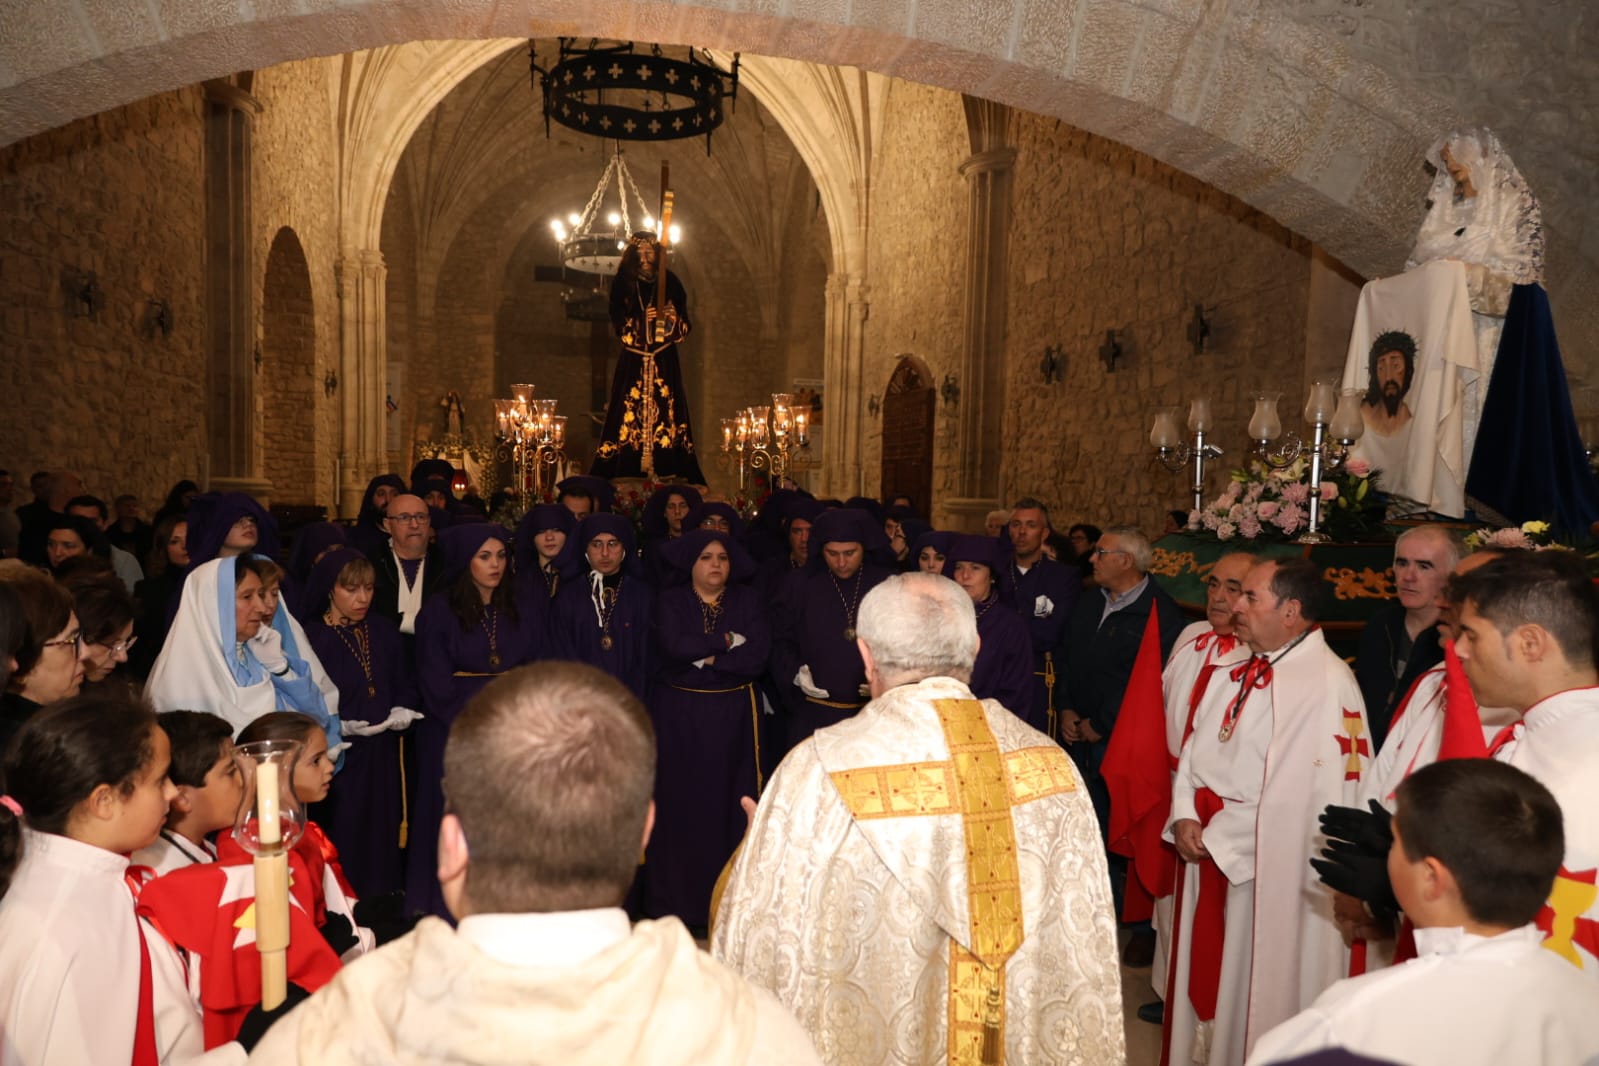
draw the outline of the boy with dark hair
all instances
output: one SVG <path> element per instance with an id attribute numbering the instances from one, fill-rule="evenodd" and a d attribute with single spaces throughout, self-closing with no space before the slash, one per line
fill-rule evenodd
<path id="1" fill-rule="evenodd" d="M 232 826 L 243 794 L 242 780 L 233 756 L 232 726 L 221 717 L 205 712 L 180 710 L 160 714 L 158 721 L 170 741 L 171 763 L 168 775 L 179 794 L 170 804 L 164 828 L 155 842 L 133 854 L 132 865 L 149 867 L 158 875 L 194 864 L 215 862 L 217 852 L 209 837 L 215 832 Z"/>
<path id="2" fill-rule="evenodd" d="M 1264 1035 L 1256 1045 L 1249 1066 L 1280 1062 L 1315 1050 L 1336 1047 L 1363 1055 L 1420 1066 L 1429 1064 L 1580 1063 L 1599 1057 L 1599 1020 L 1590 983 L 1552 951 L 1539 947 L 1544 936 L 1535 924 L 1561 866 L 1565 845 L 1560 808 L 1551 792 L 1532 777 L 1505 764 L 1486 759 L 1454 759 L 1418 769 L 1398 787 L 1388 868 L 1395 894 L 1415 928 L 1419 957 L 1401 965 L 1340 982 L 1321 995 L 1310 1008 Z"/>

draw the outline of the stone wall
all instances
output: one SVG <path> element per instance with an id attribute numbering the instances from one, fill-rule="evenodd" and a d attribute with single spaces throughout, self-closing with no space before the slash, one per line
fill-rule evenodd
<path id="1" fill-rule="evenodd" d="M 1209 397 L 1220 429 L 1214 440 L 1229 453 L 1220 470 L 1239 459 L 1254 394 L 1280 391 L 1286 427 L 1302 403 L 1310 247 L 1271 219 L 1185 174 L 1123 147 L 1039 116 L 1019 115 L 1011 239 L 1008 392 L 1011 404 L 1002 469 L 1002 498 L 1032 492 L 1054 504 L 1063 521 L 1133 522 L 1158 531 L 1166 509 L 1188 506 L 1185 479 L 1153 464 L 1148 439 L 1153 408 Z M 1205 354 L 1195 355 L 1186 333 L 1196 303 L 1213 309 L 1213 333 Z M 1046 345 L 1065 346 L 1065 380 L 1046 387 L 1037 366 Z M 1097 354 L 1114 328 L 1126 355 L 1112 372 Z M 1216 492 L 1223 482 L 1220 472 L 1210 482 Z"/>
<path id="2" fill-rule="evenodd" d="M 339 391 L 328 397 L 322 383 L 328 374 L 340 370 L 340 313 L 335 265 L 339 257 L 338 158 L 329 92 L 330 70 L 337 70 L 337 60 L 313 59 L 268 68 L 256 73 L 251 91 L 263 108 L 255 120 L 252 147 L 252 205 L 255 227 L 253 258 L 259 339 L 269 331 L 264 297 L 269 251 L 281 229 L 290 227 L 304 254 L 309 287 L 311 356 L 287 367 L 276 367 L 264 349 L 259 394 L 293 395 L 297 401 L 280 409 L 280 415 L 263 423 L 263 462 L 270 479 L 274 447 L 288 447 L 296 457 L 294 467 L 279 466 L 292 480 L 272 486 L 274 502 L 327 505 L 331 514 L 336 506 L 335 463 L 339 447 Z M 291 379 L 285 383 L 275 382 L 286 370 Z M 340 382 L 340 389 L 355 383 Z"/>
<path id="3" fill-rule="evenodd" d="M 313 388 L 316 363 L 316 324 L 311 279 L 304 251 L 292 229 L 284 226 L 273 241 L 267 261 L 261 302 L 263 387 L 263 474 L 273 484 L 273 502 L 303 504 L 315 501 L 317 456 L 317 437 L 311 417 L 320 388 Z"/>
<path id="4" fill-rule="evenodd" d="M 1306 346 L 1311 247 L 1271 219 L 1193 178 L 1120 145 L 1040 116 L 1017 112 L 1014 117 L 1015 162 L 1009 242 L 1005 415 L 999 483 L 987 489 L 998 500 L 1032 493 L 1054 506 L 1060 526 L 1072 521 L 1133 522 L 1158 530 L 1164 510 L 1187 506 L 1186 482 L 1152 463 L 1147 438 L 1154 407 L 1210 398 L 1230 462 L 1237 459 L 1254 394 L 1281 391 L 1285 413 L 1301 405 L 1306 363 L 1325 361 L 1324 344 Z M 958 368 L 961 341 L 960 304 L 937 294 L 960 291 L 968 186 L 957 170 L 970 148 L 958 95 L 895 81 L 873 181 L 866 375 L 868 390 L 881 390 L 901 353 L 924 359 L 936 383 Z M 940 399 L 936 427 L 935 502 L 954 493 L 953 409 Z M 1194 356 L 1187 334 L 1196 302 L 1210 308 L 1213 332 L 1204 355 Z M 879 482 L 881 423 L 873 419 L 864 448 L 865 484 L 874 492 Z M 1064 348 L 1064 378 L 1046 386 L 1039 368 L 1045 347 Z M 1108 330 L 1116 330 L 1124 355 L 1112 373 L 1098 356 Z"/>
<path id="5" fill-rule="evenodd" d="M 108 499 L 124 491 L 139 495 L 152 513 L 175 480 L 199 475 L 205 436 L 203 99 L 196 86 L 78 121 L 0 150 L 0 393 L 6 410 L 0 420 L 0 464 L 14 472 L 20 485 L 34 469 L 63 466 L 79 472 L 90 491 Z M 62 282 L 67 271 L 93 272 L 104 305 L 91 317 L 72 317 Z M 145 326 L 148 300 L 161 300 L 170 308 L 171 334 Z"/>
<path id="6" fill-rule="evenodd" d="M 966 235 L 966 184 L 956 171 L 971 149 L 959 95 L 909 82 L 893 81 L 887 97 L 882 141 L 874 155 L 868 237 L 868 296 L 870 307 L 865 333 L 863 381 L 866 394 L 881 397 L 900 358 L 911 354 L 925 363 L 936 383 L 957 369 L 961 350 L 960 296 Z M 953 410 L 940 401 L 935 422 L 933 491 L 936 500 L 954 492 L 953 443 L 956 430 Z M 882 420 L 870 414 L 862 432 L 863 492 L 877 494 L 881 478 Z M 848 407 L 830 396 L 833 418 Z"/>

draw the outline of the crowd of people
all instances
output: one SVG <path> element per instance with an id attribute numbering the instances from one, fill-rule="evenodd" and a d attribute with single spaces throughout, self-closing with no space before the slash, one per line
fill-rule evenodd
<path id="1" fill-rule="evenodd" d="M 0 769 L 0 1064 L 66 1061 L 259 1061 L 1123 1063 L 1122 963 L 1151 966 L 1157 999 L 1137 1012 L 1162 1028 L 1164 1062 L 1269 1063 L 1333 1046 L 1391 1062 L 1588 1061 L 1599 1052 L 1593 981 L 1599 977 L 1599 694 L 1599 600 L 1573 552 L 1467 552 L 1445 526 L 1417 526 L 1395 544 L 1396 600 L 1367 623 L 1353 670 L 1328 644 L 1321 621 L 1328 586 L 1308 560 L 1230 552 L 1208 567 L 1206 616 L 1193 624 L 1151 575 L 1152 541 L 1134 525 L 1056 527 L 1045 502 L 1023 496 L 978 535 L 935 530 L 907 498 L 828 500 L 783 487 L 751 517 L 684 484 L 657 487 L 635 526 L 604 479 L 573 476 L 509 528 L 455 489 L 447 462 L 372 479 L 354 523 L 316 522 L 283 541 L 274 518 L 251 497 L 177 484 L 149 524 L 131 496 L 106 504 L 67 471 L 34 475 L 32 503 L 0 516 Z M 291 789 L 310 819 L 295 849 L 289 1004 L 264 1011 L 251 933 L 249 854 L 231 833 L 242 792 L 233 746 L 267 739 L 300 745 Z"/>

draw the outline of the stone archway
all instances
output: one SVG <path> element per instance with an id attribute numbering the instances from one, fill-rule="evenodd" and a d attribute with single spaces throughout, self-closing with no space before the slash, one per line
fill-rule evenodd
<path id="1" fill-rule="evenodd" d="M 275 234 L 267 259 L 262 296 L 262 360 L 261 375 L 264 413 L 263 474 L 271 484 L 274 503 L 311 504 L 316 500 L 315 391 L 322 383 L 315 381 L 315 320 L 310 271 L 302 245 L 293 230 L 285 226 Z"/>
<path id="2" fill-rule="evenodd" d="M 925 363 L 914 355 L 907 354 L 899 358 L 882 399 L 883 437 L 881 467 L 881 495 L 885 500 L 901 494 L 910 496 L 922 515 L 932 515 L 933 453 L 936 405 L 936 395 L 931 374 Z"/>

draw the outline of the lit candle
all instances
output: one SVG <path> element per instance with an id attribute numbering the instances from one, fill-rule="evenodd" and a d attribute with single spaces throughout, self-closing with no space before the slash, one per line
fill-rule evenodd
<path id="1" fill-rule="evenodd" d="M 257 770 L 257 799 L 259 839 L 262 845 L 278 845 L 281 841 L 279 764 L 269 761 L 259 763 Z"/>

